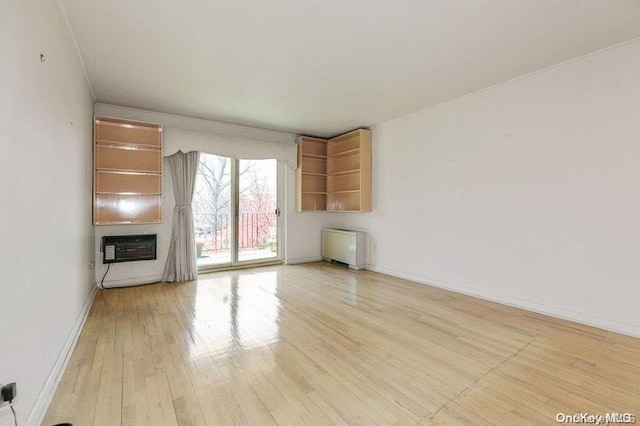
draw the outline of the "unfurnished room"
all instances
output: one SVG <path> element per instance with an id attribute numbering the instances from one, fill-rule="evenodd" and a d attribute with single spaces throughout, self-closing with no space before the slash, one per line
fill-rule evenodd
<path id="1" fill-rule="evenodd" d="M 0 283 L 0 426 L 184 425 L 480 425 L 637 424 L 640 407 L 640 0 L 513 0 L 301 1 L 1 0 L 0 5 L 1 278 Z"/>

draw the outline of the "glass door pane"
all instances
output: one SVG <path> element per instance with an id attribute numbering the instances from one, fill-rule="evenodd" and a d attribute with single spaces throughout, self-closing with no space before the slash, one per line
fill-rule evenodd
<path id="1" fill-rule="evenodd" d="M 232 159 L 205 153 L 201 153 L 199 168 L 197 174 L 193 201 L 194 227 L 198 257 L 197 262 L 199 267 L 205 267 L 232 263 L 232 242 L 231 238 L 232 232 L 231 208 L 232 204 L 231 165 Z"/>
<path id="2" fill-rule="evenodd" d="M 238 253 L 238 261 L 245 261 L 264 260 L 278 257 L 278 251 L 277 228 L 278 218 L 276 214 L 277 202 L 277 160 L 273 159 L 257 160 L 240 160 L 238 162 L 238 227 L 237 231 Z"/>

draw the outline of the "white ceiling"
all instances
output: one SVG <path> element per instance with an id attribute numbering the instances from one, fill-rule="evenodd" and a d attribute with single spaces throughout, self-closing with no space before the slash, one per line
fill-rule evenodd
<path id="1" fill-rule="evenodd" d="M 98 102 L 258 127 L 323 136 L 334 135 L 353 128 L 375 124 L 625 40 L 640 37 L 640 0 L 344 0 L 340 1 L 318 0 L 62 0 Z"/>

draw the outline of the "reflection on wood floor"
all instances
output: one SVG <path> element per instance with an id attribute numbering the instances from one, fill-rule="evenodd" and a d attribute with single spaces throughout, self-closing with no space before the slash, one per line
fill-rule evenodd
<path id="1" fill-rule="evenodd" d="M 325 263 L 269 267 L 202 275 L 198 281 L 180 284 L 161 284 L 125 289 L 99 291 L 86 324 L 46 417 L 45 425 L 67 421 L 75 425 L 160 424 L 203 425 L 268 424 L 556 424 L 556 414 L 623 412 L 640 413 L 640 340 L 635 339 L 367 271 L 352 271 Z"/>

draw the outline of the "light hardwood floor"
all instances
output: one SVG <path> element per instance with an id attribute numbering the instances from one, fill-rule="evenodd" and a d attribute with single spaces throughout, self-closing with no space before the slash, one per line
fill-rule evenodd
<path id="1" fill-rule="evenodd" d="M 100 291 L 45 420 L 46 425 L 67 421 L 76 425 L 189 424 L 293 424 L 556 424 L 556 414 L 629 412 L 640 416 L 640 340 L 367 271 L 356 272 L 324 263 L 269 267 L 202 275 L 196 283 L 146 285 L 136 288 Z"/>

